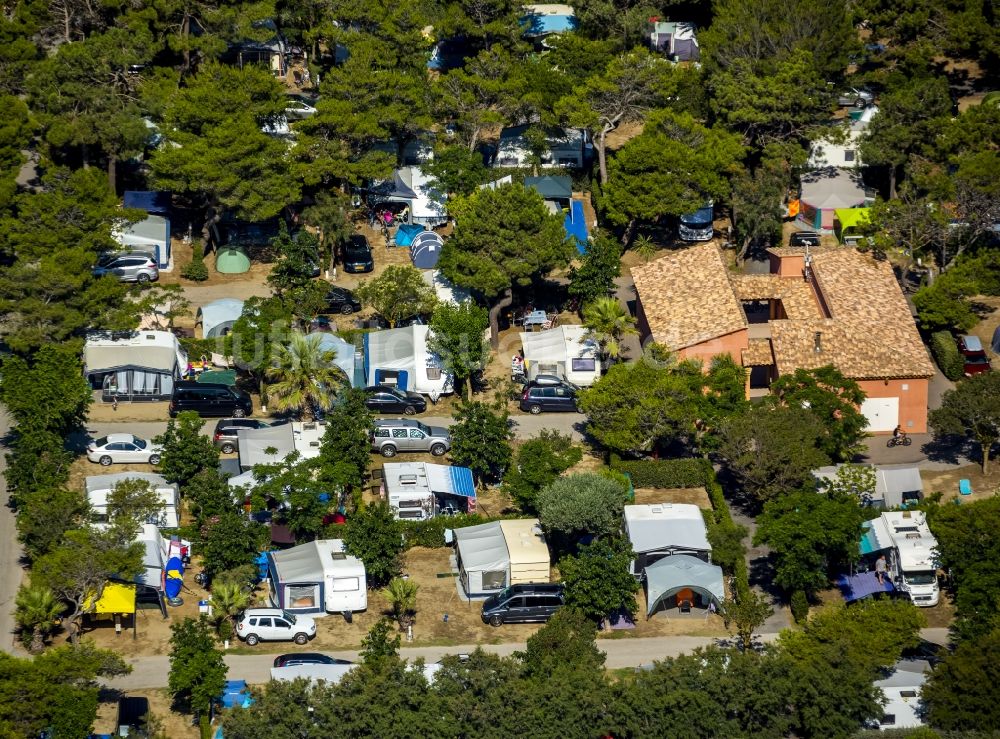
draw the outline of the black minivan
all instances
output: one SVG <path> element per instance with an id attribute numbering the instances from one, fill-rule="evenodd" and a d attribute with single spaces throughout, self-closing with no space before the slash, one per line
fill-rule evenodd
<path id="1" fill-rule="evenodd" d="M 228 417 L 239 418 L 251 415 L 253 411 L 252 400 L 249 395 L 228 385 L 213 383 L 201 383 L 193 381 L 180 381 L 175 384 L 169 407 L 169 414 L 171 418 L 184 411 L 196 411 L 200 416 Z"/>
<path id="2" fill-rule="evenodd" d="M 520 584 L 510 586 L 490 597 L 484 602 L 481 616 L 484 622 L 496 627 L 506 623 L 547 622 L 564 603 L 564 587 L 562 583 Z"/>

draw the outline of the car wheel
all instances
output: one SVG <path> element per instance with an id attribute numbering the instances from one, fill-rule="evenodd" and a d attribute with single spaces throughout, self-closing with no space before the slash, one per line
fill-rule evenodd
<path id="1" fill-rule="evenodd" d="M 241 408 L 236 408 L 232 414 L 234 418 L 244 418 L 247 414 L 245 410 Z"/>
<path id="2" fill-rule="evenodd" d="M 110 466 L 113 462 L 112 458 L 107 455 L 103 455 L 105 456 L 100 457 L 99 462 L 102 466 Z"/>
<path id="3" fill-rule="evenodd" d="M 354 311 L 353 307 L 349 304 L 343 304 L 340 309 L 340 313 L 343 315 L 351 315 Z"/>
<path id="4" fill-rule="evenodd" d="M 255 634 L 248 634 L 245 639 L 246 644 L 249 646 L 256 646 L 259 642 L 259 637 Z"/>
<path id="5" fill-rule="evenodd" d="M 539 414 L 542 410 L 540 405 L 531 405 L 529 408 L 529 412 L 533 415 L 535 415 Z"/>
<path id="6" fill-rule="evenodd" d="M 494 615 L 489 618 L 489 622 L 491 626 L 498 627 L 503 624 L 503 618 L 498 615 Z"/>
<path id="7" fill-rule="evenodd" d="M 308 638 L 307 634 L 301 633 L 297 633 L 293 639 L 293 642 L 298 645 L 303 645 L 308 642 Z"/>
<path id="8" fill-rule="evenodd" d="M 382 456 L 389 458 L 396 456 L 397 450 L 395 446 L 391 444 L 387 444 L 380 449 Z"/>
<path id="9" fill-rule="evenodd" d="M 221 449 L 222 453 L 227 454 L 232 454 L 235 450 L 233 444 L 227 442 L 222 445 Z"/>
<path id="10" fill-rule="evenodd" d="M 447 452 L 447 447 L 443 444 L 438 443 L 431 446 L 430 451 L 433 456 L 442 456 Z"/>
<path id="11" fill-rule="evenodd" d="M 149 282 L 151 278 L 148 274 L 141 273 L 136 277 L 138 284 L 144 284 Z"/>
<path id="12" fill-rule="evenodd" d="M 410 416 L 415 415 L 416 411 L 415 407 L 411 405 L 407 405 L 404 409 L 404 414 Z"/>
<path id="13" fill-rule="evenodd" d="M 159 465 L 161 458 L 159 454 L 152 454 L 149 459 L 149 464 L 154 465 Z"/>

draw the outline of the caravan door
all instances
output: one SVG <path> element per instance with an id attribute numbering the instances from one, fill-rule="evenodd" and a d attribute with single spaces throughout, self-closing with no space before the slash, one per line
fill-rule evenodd
<path id="1" fill-rule="evenodd" d="M 365 576 L 351 575 L 349 576 L 335 576 L 327 578 L 326 599 L 325 608 L 327 612 L 339 613 L 364 611 L 367 607 L 367 585 Z"/>

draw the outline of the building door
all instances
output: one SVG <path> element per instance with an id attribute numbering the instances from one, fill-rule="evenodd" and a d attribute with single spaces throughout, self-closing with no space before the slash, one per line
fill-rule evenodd
<path id="1" fill-rule="evenodd" d="M 899 399 L 895 397 L 889 398 L 868 398 L 861 404 L 861 412 L 868 420 L 867 432 L 892 432 L 899 423 Z"/>

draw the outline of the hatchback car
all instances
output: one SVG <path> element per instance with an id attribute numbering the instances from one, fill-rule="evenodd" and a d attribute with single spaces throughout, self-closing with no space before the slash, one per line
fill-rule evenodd
<path id="1" fill-rule="evenodd" d="M 286 422 L 280 422 L 271 424 L 257 419 L 243 418 L 227 418 L 217 422 L 213 436 L 213 443 L 222 453 L 227 454 L 235 452 L 238 447 L 238 430 L 243 429 L 258 429 L 281 424 Z"/>
<path id="2" fill-rule="evenodd" d="M 820 246 L 821 240 L 820 234 L 814 231 L 798 231 L 791 234 L 789 241 L 789 245 L 794 247 L 809 246 Z"/>
<path id="3" fill-rule="evenodd" d="M 326 295 L 327 311 L 330 313 L 339 313 L 344 315 L 348 315 L 361 310 L 362 304 L 354 295 L 350 290 L 336 286 L 332 286 Z"/>
<path id="4" fill-rule="evenodd" d="M 128 253 L 124 254 L 106 255 L 100 259 L 92 271 L 95 277 L 110 275 L 115 277 L 122 282 L 130 282 L 145 283 L 158 280 L 158 267 L 151 255 L 141 253 Z"/>
<path id="5" fill-rule="evenodd" d="M 203 416 L 219 416 L 241 418 L 252 414 L 252 400 L 249 395 L 227 385 L 219 383 L 201 383 L 194 381 L 180 381 L 175 384 L 168 410 L 171 419 L 183 411 L 194 411 Z"/>
<path id="6" fill-rule="evenodd" d="M 366 237 L 360 233 L 351 236 L 343 248 L 343 259 L 345 271 L 349 273 L 366 273 L 374 270 L 374 262 L 371 247 Z"/>
<path id="7" fill-rule="evenodd" d="M 269 608 L 255 608 L 244 611 L 236 626 L 236 634 L 251 647 L 262 641 L 291 641 L 300 645 L 306 644 L 316 633 L 316 622 L 309 616 L 291 614 L 281 609 Z"/>
<path id="8" fill-rule="evenodd" d="M 281 655 L 275 658 L 273 664 L 275 668 L 317 664 L 322 665 L 350 665 L 355 663 L 348 660 L 334 658 L 320 653 L 292 653 Z"/>
<path id="9" fill-rule="evenodd" d="M 561 583 L 551 584 L 519 584 L 508 587 L 484 601 L 481 614 L 483 622 L 497 627 L 505 623 L 547 622 L 564 603 L 564 587 Z"/>
<path id="10" fill-rule="evenodd" d="M 577 412 L 577 387 L 565 382 L 557 384 L 540 383 L 536 380 L 529 383 L 524 387 L 519 405 L 522 411 L 537 414 L 544 411 L 551 412 Z"/>
<path id="11" fill-rule="evenodd" d="M 984 349 L 981 341 L 978 336 L 970 335 L 966 335 L 959 338 L 958 347 L 964 361 L 964 374 L 968 376 L 991 371 L 991 362 Z"/>
<path id="12" fill-rule="evenodd" d="M 107 466 L 117 463 L 125 464 L 129 463 L 140 464 L 146 463 L 154 465 L 159 464 L 162 452 L 162 447 L 142 438 L 126 433 L 116 433 L 99 438 L 91 442 L 87 448 L 87 457 L 92 462 Z"/>
<path id="13" fill-rule="evenodd" d="M 372 439 L 372 451 L 378 452 L 384 457 L 394 457 L 399 452 L 429 452 L 435 456 L 443 456 L 451 448 L 451 437 L 447 429 L 442 427 L 432 427 L 415 420 L 405 419 L 395 419 L 393 420 L 376 420 L 374 433 Z"/>
<path id="14" fill-rule="evenodd" d="M 426 400 L 418 393 L 407 391 L 402 391 L 394 387 L 383 385 L 378 385 L 365 388 L 366 397 L 365 404 L 372 411 L 378 413 L 402 413 L 406 415 L 412 415 L 424 412 L 427 406 Z"/>
<path id="15" fill-rule="evenodd" d="M 852 106 L 860 108 L 866 107 L 874 103 L 874 95 L 868 90 L 850 87 L 844 90 L 838 94 L 837 104 L 845 107 Z"/>

